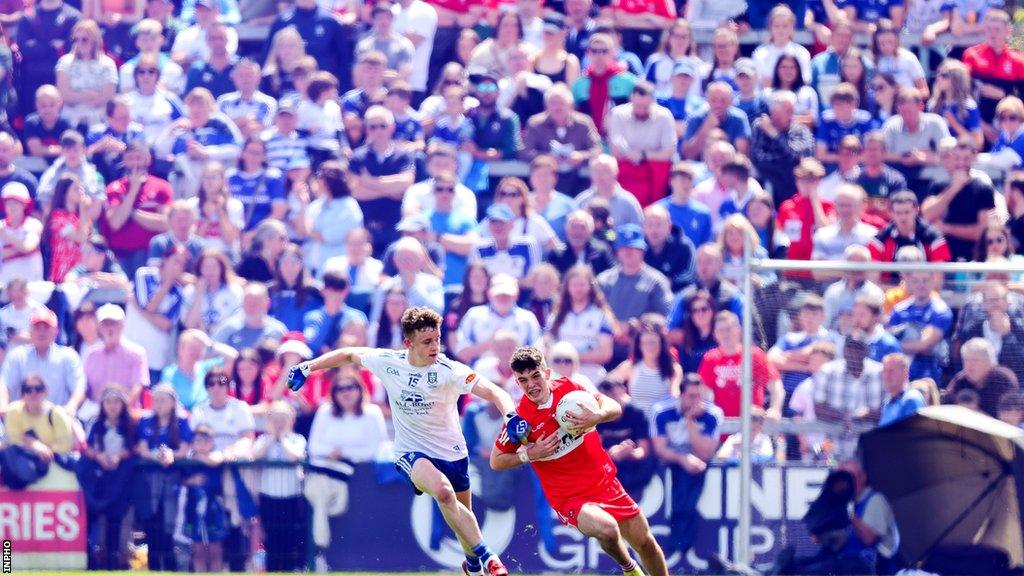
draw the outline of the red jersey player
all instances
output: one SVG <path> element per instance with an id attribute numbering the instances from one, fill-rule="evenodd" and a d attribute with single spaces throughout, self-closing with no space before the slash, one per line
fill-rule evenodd
<path id="1" fill-rule="evenodd" d="M 583 534 L 597 539 L 601 546 L 621 567 L 625 576 L 643 576 L 643 572 L 629 554 L 622 538 L 638 552 L 645 568 L 653 576 L 668 576 L 666 562 L 662 551 L 639 508 L 616 478 L 617 467 L 602 447 L 599 435 L 593 430 L 581 435 L 577 432 L 590 429 L 598 424 L 616 420 L 622 413 L 621 405 L 597 392 L 598 412 L 592 412 L 582 407 L 578 413 L 569 412 L 567 418 L 574 422 L 573 435 L 560 428 L 555 415 L 559 400 L 569 392 L 586 389 L 564 377 L 553 380 L 540 351 L 532 347 L 520 347 L 512 356 L 510 363 L 514 378 L 524 394 L 516 411 L 531 427 L 525 447 L 503 431 L 496 442 L 489 461 L 494 470 L 508 470 L 531 462 L 548 500 L 562 522 L 575 527 Z"/>

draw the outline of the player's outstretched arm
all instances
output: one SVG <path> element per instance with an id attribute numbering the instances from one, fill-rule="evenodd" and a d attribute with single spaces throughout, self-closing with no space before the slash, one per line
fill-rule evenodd
<path id="1" fill-rule="evenodd" d="M 288 375 L 288 387 L 295 392 L 303 386 L 308 376 L 314 372 L 349 365 L 361 366 L 361 354 L 368 349 L 364 348 L 340 348 L 326 353 L 312 360 L 297 364 L 290 369 Z"/>
<path id="2" fill-rule="evenodd" d="M 505 452 L 497 445 L 502 441 L 501 437 L 491 451 L 490 464 L 493 470 L 500 471 L 513 469 L 537 459 L 542 459 L 554 453 L 560 442 L 559 434 L 552 433 L 525 447 L 515 452 Z"/>
<path id="3" fill-rule="evenodd" d="M 481 378 L 471 389 L 472 393 L 478 397 L 494 404 L 505 417 L 507 434 L 515 441 L 521 444 L 526 442 L 529 431 L 529 424 L 515 412 L 515 405 L 510 396 L 505 390 L 493 383 Z"/>

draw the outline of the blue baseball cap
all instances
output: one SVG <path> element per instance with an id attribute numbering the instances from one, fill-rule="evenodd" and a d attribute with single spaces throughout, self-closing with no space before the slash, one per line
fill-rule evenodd
<path id="1" fill-rule="evenodd" d="M 643 230 L 638 224 L 626 224 L 616 228 L 615 248 L 634 248 L 642 250 L 647 250 L 647 245 Z"/>
<path id="2" fill-rule="evenodd" d="M 689 61 L 681 61 L 674 64 L 672 71 L 672 75 L 675 76 L 682 75 L 697 78 L 697 70 L 693 63 Z"/>
<path id="3" fill-rule="evenodd" d="M 487 208 L 486 214 L 489 219 L 493 221 L 511 222 L 515 219 L 515 215 L 512 210 L 507 204 L 496 203 Z"/>

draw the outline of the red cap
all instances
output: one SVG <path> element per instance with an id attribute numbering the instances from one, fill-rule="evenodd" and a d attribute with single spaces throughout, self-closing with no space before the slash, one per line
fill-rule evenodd
<path id="1" fill-rule="evenodd" d="M 50 309 L 44 307 L 36 310 L 30 318 L 30 324 L 45 323 L 52 327 L 57 327 L 58 321 L 56 314 Z"/>

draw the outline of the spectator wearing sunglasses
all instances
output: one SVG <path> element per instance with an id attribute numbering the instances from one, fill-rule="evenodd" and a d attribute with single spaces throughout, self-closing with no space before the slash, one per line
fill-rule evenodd
<path id="1" fill-rule="evenodd" d="M 48 387 L 43 377 L 38 374 L 28 374 L 19 384 L 20 398 L 10 404 L 6 413 L 7 443 L 21 446 L 31 451 L 46 462 L 53 462 L 55 454 L 68 454 L 73 449 L 73 420 L 63 408 L 51 402 L 48 398 Z"/>
<path id="2" fill-rule="evenodd" d="M 616 44 L 612 36 L 606 33 L 595 33 L 590 37 L 586 52 L 590 64 L 571 88 L 578 109 L 590 116 L 600 134 L 606 134 L 605 120 L 606 112 L 613 106 L 628 102 L 637 78 L 626 70 L 625 66 L 615 61 Z"/>
<path id="3" fill-rule="evenodd" d="M 577 349 L 574 345 L 566 341 L 557 341 L 548 348 L 548 356 L 549 366 L 553 372 L 552 377 L 565 377 L 591 391 L 598 391 L 593 382 L 587 375 L 580 371 L 581 365 Z M 601 373 L 605 372 L 602 367 Z"/>
<path id="4" fill-rule="evenodd" d="M 204 383 L 209 399 L 196 407 L 192 414 L 191 423 L 193 431 L 202 424 L 210 426 L 213 432 L 216 449 L 222 451 L 226 458 L 237 457 L 247 457 L 251 448 L 251 444 L 255 437 L 255 423 L 249 405 L 242 401 L 229 395 L 231 380 L 227 372 L 222 369 L 214 369 L 207 373 Z"/>
<path id="5" fill-rule="evenodd" d="M 1019 97 L 1009 96 L 999 102 L 996 108 L 996 125 L 998 129 L 998 136 L 989 154 L 984 154 L 980 159 L 981 164 L 1005 170 L 1019 169 L 1024 163 L 1024 104 Z"/>

